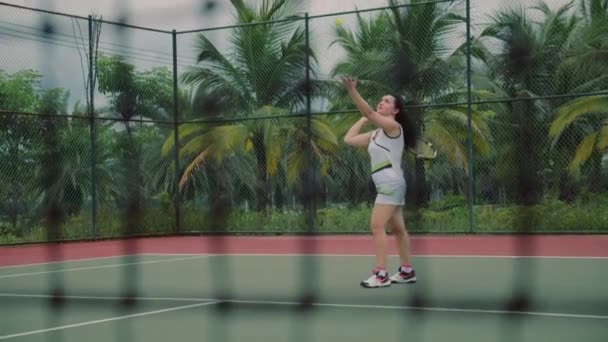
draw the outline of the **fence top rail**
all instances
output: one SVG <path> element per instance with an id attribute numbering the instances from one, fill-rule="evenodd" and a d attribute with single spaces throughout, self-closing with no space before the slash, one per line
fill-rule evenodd
<path id="1" fill-rule="evenodd" d="M 100 116 L 92 116 L 68 114 L 50 114 L 0 109 L 0 116 L 10 116 L 17 115 L 22 116 L 49 117 L 79 119 L 93 119 L 101 121 L 113 121 L 136 122 L 166 124 L 191 124 L 214 123 L 224 123 L 271 119 L 299 118 L 309 116 L 324 116 L 356 113 L 359 109 L 351 108 L 351 109 L 324 111 L 295 111 L 291 113 L 283 115 L 259 116 L 219 117 L 201 118 L 173 121 L 136 118 L 127 119 L 118 117 Z M 608 96 L 608 90 L 601 91 L 573 93 L 549 95 L 511 98 L 490 98 L 470 101 L 470 105 L 477 105 L 494 104 L 518 102 L 527 102 L 541 100 L 550 100 L 585 97 L 596 96 Z M 422 109 L 437 108 L 443 108 L 469 105 L 469 101 L 454 101 L 456 102 L 433 103 L 421 103 L 413 105 L 405 105 L 404 109 L 424 108 Z M 495 120 L 490 121 L 499 122 Z"/>
<path id="2" fill-rule="evenodd" d="M 41 9 L 37 8 L 14 4 L 0 2 L 0 6 L 4 6 L 27 10 L 54 15 L 67 17 L 75 19 L 90 20 L 124 27 L 149 31 L 168 34 L 172 34 L 172 31 L 158 29 L 135 25 L 112 21 L 93 18 L 90 16 L 87 17 L 59 12 Z"/>

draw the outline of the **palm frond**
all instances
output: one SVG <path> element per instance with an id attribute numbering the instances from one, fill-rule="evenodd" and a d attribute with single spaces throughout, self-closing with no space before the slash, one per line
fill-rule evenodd
<path id="1" fill-rule="evenodd" d="M 191 155 L 196 155 L 200 153 L 200 151 L 205 150 L 211 147 L 210 139 L 208 134 L 204 135 L 197 136 L 187 141 L 179 150 L 179 159 L 183 159 Z"/>
<path id="2" fill-rule="evenodd" d="M 255 20 L 256 16 L 255 12 L 251 8 L 246 5 L 244 0 L 229 0 L 232 4 L 236 11 L 236 18 L 237 22 L 246 23 L 253 22 L 251 21 Z"/>
<path id="3" fill-rule="evenodd" d="M 575 173 L 583 163 L 589 159 L 595 148 L 598 136 L 598 131 L 585 137 L 578 146 L 576 150 L 575 155 L 569 166 L 569 170 L 571 173 Z"/>
<path id="4" fill-rule="evenodd" d="M 603 125 L 600 131 L 597 144 L 597 148 L 603 153 L 607 153 L 608 151 L 608 119 L 603 122 Z"/>
<path id="5" fill-rule="evenodd" d="M 452 136 L 457 138 L 462 149 L 466 149 L 467 141 L 468 121 L 467 108 L 454 108 L 452 109 L 430 110 L 425 117 L 425 121 L 429 126 L 436 125 L 442 126 L 446 131 L 450 131 Z M 480 113 L 473 111 L 472 116 L 472 125 L 473 147 L 475 152 L 482 155 L 489 153 L 491 149 L 491 136 L 490 129 Z"/>
<path id="6" fill-rule="evenodd" d="M 324 150 L 329 150 L 335 147 L 338 143 L 337 137 L 333 130 L 326 121 L 321 119 L 316 118 L 311 121 L 312 131 L 316 141 L 321 145 Z"/>
<path id="7" fill-rule="evenodd" d="M 200 167 L 204 165 L 209 154 L 209 149 L 205 149 L 187 166 L 180 178 L 179 184 L 180 192 L 184 188 L 185 184 L 189 181 L 192 176 Z"/>
<path id="8" fill-rule="evenodd" d="M 204 90 L 201 92 L 207 96 L 213 96 L 219 98 L 222 103 L 230 103 L 232 109 L 237 111 L 242 108 L 247 108 L 247 105 L 253 103 L 254 101 L 248 88 L 248 83 L 241 83 L 233 79 L 227 78 L 228 74 L 218 73 L 209 69 L 201 67 L 195 67 L 183 74 L 183 81 L 196 89 L 200 87 Z M 198 90 L 195 91 L 200 94 Z"/>
<path id="9" fill-rule="evenodd" d="M 567 127 L 573 122 L 583 116 L 595 113 L 608 113 L 608 96 L 593 96 L 575 99 L 564 105 L 558 109 L 556 118 L 552 123 L 550 127 L 549 134 L 550 138 L 558 138 Z"/>
<path id="10" fill-rule="evenodd" d="M 282 130 L 275 129 L 275 123 L 270 120 L 265 120 L 264 125 L 264 141 L 266 160 L 266 166 L 268 174 L 273 176 L 277 173 L 281 160 L 281 156 L 283 148 L 283 144 L 279 142 L 284 138 Z"/>
<path id="11" fill-rule="evenodd" d="M 445 126 L 437 124 L 432 124 L 427 127 L 425 136 L 431 141 L 438 151 L 439 154 L 443 156 L 452 164 L 461 166 L 466 172 L 468 175 L 468 160 L 466 151 L 459 137 L 454 136 L 453 132 L 449 131 Z"/>
<path id="12" fill-rule="evenodd" d="M 214 156 L 215 156 L 219 159 L 238 149 L 244 149 L 246 141 L 249 139 L 250 134 L 250 130 L 246 125 L 240 124 L 234 124 L 232 125 L 225 125 L 216 127 L 208 133 L 210 141 L 212 141 L 213 145 L 212 151 Z"/>
<path id="13" fill-rule="evenodd" d="M 201 124 L 183 124 L 178 127 L 178 137 L 180 141 L 184 141 L 188 139 L 192 135 L 197 134 L 201 134 L 207 127 Z M 164 156 L 171 152 L 174 148 L 174 144 L 175 142 L 173 134 L 169 134 L 166 138 L 161 148 L 161 154 Z"/>
<path id="14" fill-rule="evenodd" d="M 305 153 L 298 153 L 294 152 L 286 156 L 286 161 L 288 166 L 286 172 L 286 176 L 288 184 L 291 185 L 295 184 L 301 175 L 302 171 L 306 169 L 307 159 Z"/>
<path id="15" fill-rule="evenodd" d="M 198 34 L 195 47 L 199 52 L 197 56 L 197 63 L 202 64 L 208 68 L 220 71 L 232 75 L 232 79 L 236 81 L 243 81 L 242 72 L 236 68 L 230 60 L 218 50 L 216 46 L 203 34 Z"/>

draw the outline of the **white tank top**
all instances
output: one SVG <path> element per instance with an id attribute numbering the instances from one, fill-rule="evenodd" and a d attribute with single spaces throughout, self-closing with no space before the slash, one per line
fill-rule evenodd
<path id="1" fill-rule="evenodd" d="M 401 166 L 401 161 L 404 148 L 403 130 L 400 125 L 400 132 L 398 136 L 394 138 L 388 136 L 381 127 L 373 131 L 368 146 L 368 151 L 371 161 L 371 171 L 374 182 L 393 181 L 399 181 L 403 179 L 403 172 Z"/>

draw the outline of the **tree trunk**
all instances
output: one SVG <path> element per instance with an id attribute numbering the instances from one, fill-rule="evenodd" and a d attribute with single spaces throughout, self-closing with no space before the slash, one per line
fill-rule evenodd
<path id="1" fill-rule="evenodd" d="M 208 196 L 210 206 L 219 201 L 219 197 L 221 193 L 220 179 L 217 168 L 217 165 L 214 160 L 210 159 L 205 165 L 204 172 L 205 170 L 205 177 L 207 181 L 209 187 L 209 191 Z"/>
<path id="2" fill-rule="evenodd" d="M 62 159 L 58 152 L 57 123 L 54 116 L 50 116 L 42 121 L 43 127 L 44 151 L 42 159 L 42 165 L 44 172 L 43 178 L 45 190 L 42 209 L 43 207 L 47 228 L 47 241 L 56 241 L 62 239 L 62 235 L 61 224 L 63 220 L 63 212 L 59 197 L 59 178 Z"/>
<path id="3" fill-rule="evenodd" d="M 528 205 L 533 205 L 539 203 L 542 195 L 542 183 L 539 173 L 541 169 L 541 160 L 539 140 L 541 140 L 541 128 L 536 115 L 537 110 L 534 106 L 534 102 L 525 100 L 512 103 L 512 112 L 518 124 L 518 128 L 514 129 L 514 136 L 511 138 L 515 145 L 512 158 L 515 174 L 515 196 L 517 204 Z M 525 94 L 517 94 L 521 98 L 525 98 L 529 96 Z"/>
<path id="4" fill-rule="evenodd" d="M 209 213 L 205 223 L 212 232 L 221 232 L 225 231 L 228 225 L 228 215 L 231 208 L 230 199 L 225 188 L 221 175 L 220 165 L 212 159 L 210 159 L 205 168 L 206 176 L 209 186 L 209 192 L 208 196 L 209 200 Z"/>
<path id="5" fill-rule="evenodd" d="M 603 178 L 602 171 L 602 154 L 596 151 L 594 151 L 590 157 L 589 161 L 590 165 L 588 179 L 590 192 L 595 193 L 599 193 L 604 192 L 605 182 Z"/>
<path id="6" fill-rule="evenodd" d="M 421 159 L 415 159 L 415 182 L 414 191 L 416 208 L 425 208 L 429 206 L 430 198 L 430 188 L 427 182 L 426 178 L 425 161 Z M 417 126 L 417 130 L 420 136 L 422 136 L 424 132 L 424 110 L 418 108 L 408 110 L 407 116 L 412 116 L 412 120 Z M 419 101 L 416 100 L 411 104 L 418 105 Z"/>
<path id="7" fill-rule="evenodd" d="M 560 174 L 558 186 L 559 192 L 558 199 L 565 202 L 570 203 L 574 202 L 578 194 L 578 190 L 574 181 L 573 177 L 566 171 L 565 171 Z"/>
<path id="8" fill-rule="evenodd" d="M 65 209 L 67 215 L 72 216 L 79 216 L 82 206 L 84 197 L 82 192 L 80 188 L 74 187 L 71 183 L 67 182 L 69 183 L 64 186 L 63 193 L 63 201 Z"/>
<path id="9" fill-rule="evenodd" d="M 269 202 L 269 184 L 266 158 L 265 147 L 262 134 L 256 133 L 253 138 L 253 142 L 257 165 L 257 210 L 267 215 L 267 210 Z"/>
<path id="10" fill-rule="evenodd" d="M 143 216 L 143 207 L 141 190 L 143 185 L 143 177 L 141 169 L 141 154 L 136 142 L 130 130 L 128 129 L 125 149 L 123 153 L 124 157 L 124 161 L 125 171 L 128 176 L 126 186 L 127 192 L 126 205 L 124 208 L 124 221 L 126 225 L 123 229 L 128 236 L 142 228 Z"/>
<path id="11" fill-rule="evenodd" d="M 424 165 L 424 160 L 416 159 L 415 167 L 416 175 L 416 203 L 418 208 L 424 208 L 428 207 L 430 200 L 430 190 L 428 184 L 426 180 L 426 171 Z"/>
<path id="12" fill-rule="evenodd" d="M 461 189 L 460 182 L 458 178 L 459 177 L 453 177 L 452 180 L 452 189 L 453 195 L 460 195 Z M 464 180 L 465 184 L 468 184 L 468 178 Z M 468 190 L 468 187 L 467 188 Z"/>
<path id="13" fill-rule="evenodd" d="M 282 209 L 284 206 L 286 201 L 285 192 L 286 185 L 285 172 L 284 168 L 281 165 L 278 170 L 277 177 L 277 183 L 274 187 L 276 209 Z"/>
<path id="14" fill-rule="evenodd" d="M 19 187 L 20 182 L 18 180 L 20 166 L 21 166 L 19 162 L 20 160 L 19 152 L 20 138 L 16 138 L 16 143 L 11 146 L 12 156 L 15 168 L 11 175 L 12 180 L 11 184 L 7 184 L 9 191 L 9 206 L 8 204 L 10 218 L 12 223 L 14 233 L 17 232 L 17 227 L 19 212 Z M 18 132 L 14 134 L 18 136 Z"/>
<path id="15" fill-rule="evenodd" d="M 12 227 L 13 234 L 18 235 L 16 236 L 21 236 L 20 232 L 17 232 L 18 215 L 18 211 L 13 208 L 10 208 L 9 215 L 10 213 L 10 219 Z"/>

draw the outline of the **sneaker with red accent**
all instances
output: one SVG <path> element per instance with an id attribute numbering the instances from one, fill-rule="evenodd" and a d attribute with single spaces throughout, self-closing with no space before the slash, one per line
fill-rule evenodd
<path id="1" fill-rule="evenodd" d="M 390 277 L 390 281 L 393 283 L 415 283 L 416 281 L 416 274 L 414 270 L 410 272 L 405 272 L 402 267 L 399 267 L 399 271 Z"/>
<path id="2" fill-rule="evenodd" d="M 372 276 L 365 280 L 360 283 L 362 287 L 371 288 L 387 287 L 391 285 L 391 280 L 386 270 L 374 270 Z"/>

